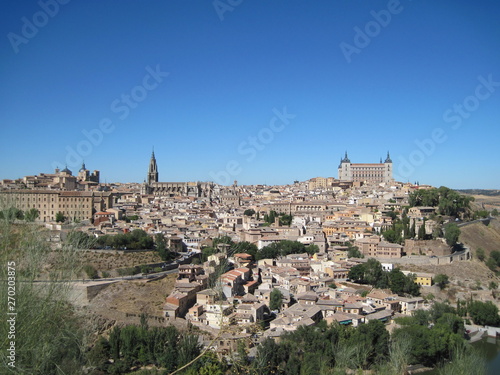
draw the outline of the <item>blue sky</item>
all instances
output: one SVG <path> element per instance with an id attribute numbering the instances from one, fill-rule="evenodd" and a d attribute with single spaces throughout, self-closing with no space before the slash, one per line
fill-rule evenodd
<path id="1" fill-rule="evenodd" d="M 153 1 L 42 0 L 7 3 L 0 16 L 0 140 L 0 178 L 14 178 L 51 171 L 56 165 L 77 171 L 83 159 L 88 169 L 100 169 L 103 181 L 143 182 L 153 146 L 157 159 L 161 181 L 203 181 L 280 184 L 322 176 L 336 176 L 340 158 L 347 149 L 351 162 L 378 162 L 390 150 L 396 177 L 401 180 L 460 188 L 500 188 L 498 143 L 500 138 L 500 5 L 497 1 L 435 0 L 365 1 L 354 0 L 324 1 L 287 0 Z"/>

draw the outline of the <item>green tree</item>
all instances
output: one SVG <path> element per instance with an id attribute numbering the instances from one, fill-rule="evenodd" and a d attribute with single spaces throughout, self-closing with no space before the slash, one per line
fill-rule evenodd
<path id="1" fill-rule="evenodd" d="M 457 242 L 460 234 L 460 228 L 454 223 L 448 223 L 445 227 L 445 238 L 447 243 L 450 247 L 454 246 Z"/>
<path id="2" fill-rule="evenodd" d="M 24 215 L 24 218 L 26 221 L 33 222 L 39 217 L 40 212 L 36 208 L 32 208 L 28 210 L 27 210 Z"/>
<path id="3" fill-rule="evenodd" d="M 101 335 L 87 355 L 87 359 L 89 360 L 91 366 L 93 366 L 97 369 L 102 371 L 106 371 L 109 366 L 109 361 L 111 354 L 110 345 L 107 339 L 102 336 Z"/>
<path id="4" fill-rule="evenodd" d="M 500 251 L 495 250 L 490 253 L 490 257 L 495 260 L 496 263 L 499 268 L 500 266 Z"/>
<path id="5" fill-rule="evenodd" d="M 349 245 L 348 248 L 347 253 L 347 257 L 350 258 L 364 258 L 364 255 L 360 252 L 358 247 L 356 246 Z"/>
<path id="6" fill-rule="evenodd" d="M 478 259 L 478 260 L 482 261 L 486 260 L 484 259 L 486 258 L 484 249 L 483 249 L 479 247 L 476 251 L 476 255 Z"/>
<path id="7" fill-rule="evenodd" d="M 258 249 L 256 245 L 247 241 L 244 241 L 236 243 L 232 246 L 232 252 L 235 253 L 246 253 L 253 256 L 254 259 L 256 259 Z"/>
<path id="8" fill-rule="evenodd" d="M 251 209 L 247 209 L 244 211 L 244 215 L 249 216 L 253 216 L 255 214 L 255 210 Z"/>
<path id="9" fill-rule="evenodd" d="M 24 219 L 24 215 L 23 211 L 15 207 L 10 207 L 7 209 L 1 209 L 0 212 L 0 219 L 2 219 L 6 220 L 10 222 L 17 219 L 20 220 Z"/>
<path id="10" fill-rule="evenodd" d="M 469 303 L 468 312 L 475 324 L 482 325 L 495 326 L 500 326 L 500 319 L 498 307 L 490 301 L 485 302 L 477 301 L 473 301 Z"/>
<path id="11" fill-rule="evenodd" d="M 156 250 L 163 261 L 169 261 L 175 258 L 175 254 L 168 249 L 166 245 L 167 245 L 167 243 L 163 234 L 161 233 L 156 233 L 154 239 Z"/>
<path id="12" fill-rule="evenodd" d="M 491 256 L 487 259 L 486 264 L 486 265 L 491 271 L 496 272 L 497 264 L 497 263 L 494 258 L 491 257 Z"/>
<path id="13" fill-rule="evenodd" d="M 264 215 L 264 221 L 268 224 L 274 224 L 275 220 L 278 215 L 277 215 L 276 211 L 272 210 L 269 213 Z"/>
<path id="14" fill-rule="evenodd" d="M 284 215 L 280 215 L 279 219 L 281 227 L 282 226 L 290 226 L 292 222 L 293 218 L 293 216 L 288 214 L 282 214 Z"/>
<path id="15" fill-rule="evenodd" d="M 351 342 L 361 346 L 367 351 L 366 364 L 380 362 L 386 359 L 389 352 L 389 334 L 385 327 L 384 323 L 378 320 L 371 320 L 366 324 L 360 325 L 355 331 L 350 340 Z"/>
<path id="16" fill-rule="evenodd" d="M 270 258 L 275 259 L 281 256 L 285 256 L 291 254 L 299 254 L 307 252 L 307 250 L 304 244 L 297 241 L 284 240 L 268 245 L 262 248 L 257 254 L 256 259 L 268 259 Z M 310 249 L 314 252 L 314 247 Z"/>
<path id="17" fill-rule="evenodd" d="M 275 288 L 271 291 L 270 298 L 269 308 L 272 310 L 281 310 L 281 307 L 283 299 L 283 295 L 279 289 Z"/>
<path id="18" fill-rule="evenodd" d="M 394 229 L 387 229 L 387 230 L 382 232 L 382 235 L 387 242 L 393 243 L 397 243 L 401 242 L 401 233 L 399 232 Z"/>
<path id="19" fill-rule="evenodd" d="M 351 281 L 356 282 L 362 283 L 366 280 L 364 278 L 365 268 L 365 264 L 358 264 L 360 265 L 352 266 L 348 273 L 348 277 Z"/>
<path id="20" fill-rule="evenodd" d="M 445 288 L 449 282 L 449 278 L 447 275 L 443 274 L 437 274 L 434 279 L 434 284 L 436 284 L 441 290 Z"/>
<path id="21" fill-rule="evenodd" d="M 58 211 L 56 214 L 56 218 L 55 216 L 56 222 L 63 222 L 67 219 L 66 218 L 63 213 L 64 212 Z"/>
<path id="22" fill-rule="evenodd" d="M 305 247 L 305 251 L 310 255 L 312 255 L 318 253 L 319 253 L 320 249 L 319 249 L 318 245 L 314 244 L 311 244 Z"/>
<path id="23" fill-rule="evenodd" d="M 217 253 L 218 253 L 218 250 L 216 248 L 212 247 L 203 247 L 201 250 L 202 255 L 202 259 L 204 262 L 208 260 L 208 257 Z"/>
<path id="24" fill-rule="evenodd" d="M 426 221 L 425 217 L 421 225 L 418 230 L 418 238 L 419 240 L 423 240 L 426 239 L 426 229 L 425 227 Z"/>
<path id="25" fill-rule="evenodd" d="M 411 227 L 410 226 L 409 238 L 415 238 L 416 236 L 416 227 L 415 220 L 413 220 Z"/>
<path id="26" fill-rule="evenodd" d="M 392 292 L 398 294 L 403 294 L 405 289 L 406 276 L 403 273 L 399 268 L 395 268 L 389 272 L 389 281 L 390 287 Z"/>

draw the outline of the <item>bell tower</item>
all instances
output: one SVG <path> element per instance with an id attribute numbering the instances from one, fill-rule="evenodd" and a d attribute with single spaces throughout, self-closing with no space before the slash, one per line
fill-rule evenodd
<path id="1" fill-rule="evenodd" d="M 155 157 L 154 151 L 153 149 L 149 165 L 147 179 L 147 184 L 149 185 L 152 183 L 158 182 L 158 169 Z"/>

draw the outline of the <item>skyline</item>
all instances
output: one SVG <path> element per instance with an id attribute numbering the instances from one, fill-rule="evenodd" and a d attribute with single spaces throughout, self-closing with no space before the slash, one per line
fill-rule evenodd
<path id="1" fill-rule="evenodd" d="M 338 2 L 230 1 L 192 2 L 190 8 L 180 1 L 139 3 L 132 1 L 114 2 L 43 0 L 32 3 L 10 3 L 2 14 L 0 53 L 1 102 L 0 133 L 2 139 L 0 177 L 13 179 L 67 167 L 75 174 L 84 160 L 87 168 L 100 170 L 102 182 L 143 182 L 151 153 L 154 146 L 161 181 L 218 181 L 213 177 L 225 172 L 240 184 L 288 184 L 316 177 L 337 177 L 338 162 L 347 149 L 352 163 L 376 163 L 390 151 L 396 180 L 456 188 L 500 188 L 498 145 L 500 109 L 500 27 L 497 23 L 500 7 L 494 0 L 471 4 L 466 1 L 410 1 Z"/>

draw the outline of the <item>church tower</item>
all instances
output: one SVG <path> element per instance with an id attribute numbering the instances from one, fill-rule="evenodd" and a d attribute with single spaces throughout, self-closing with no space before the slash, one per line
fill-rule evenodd
<path id="1" fill-rule="evenodd" d="M 149 185 L 153 183 L 158 182 L 158 170 L 154 152 L 154 150 L 153 150 L 149 165 L 147 180 L 147 184 Z"/>

